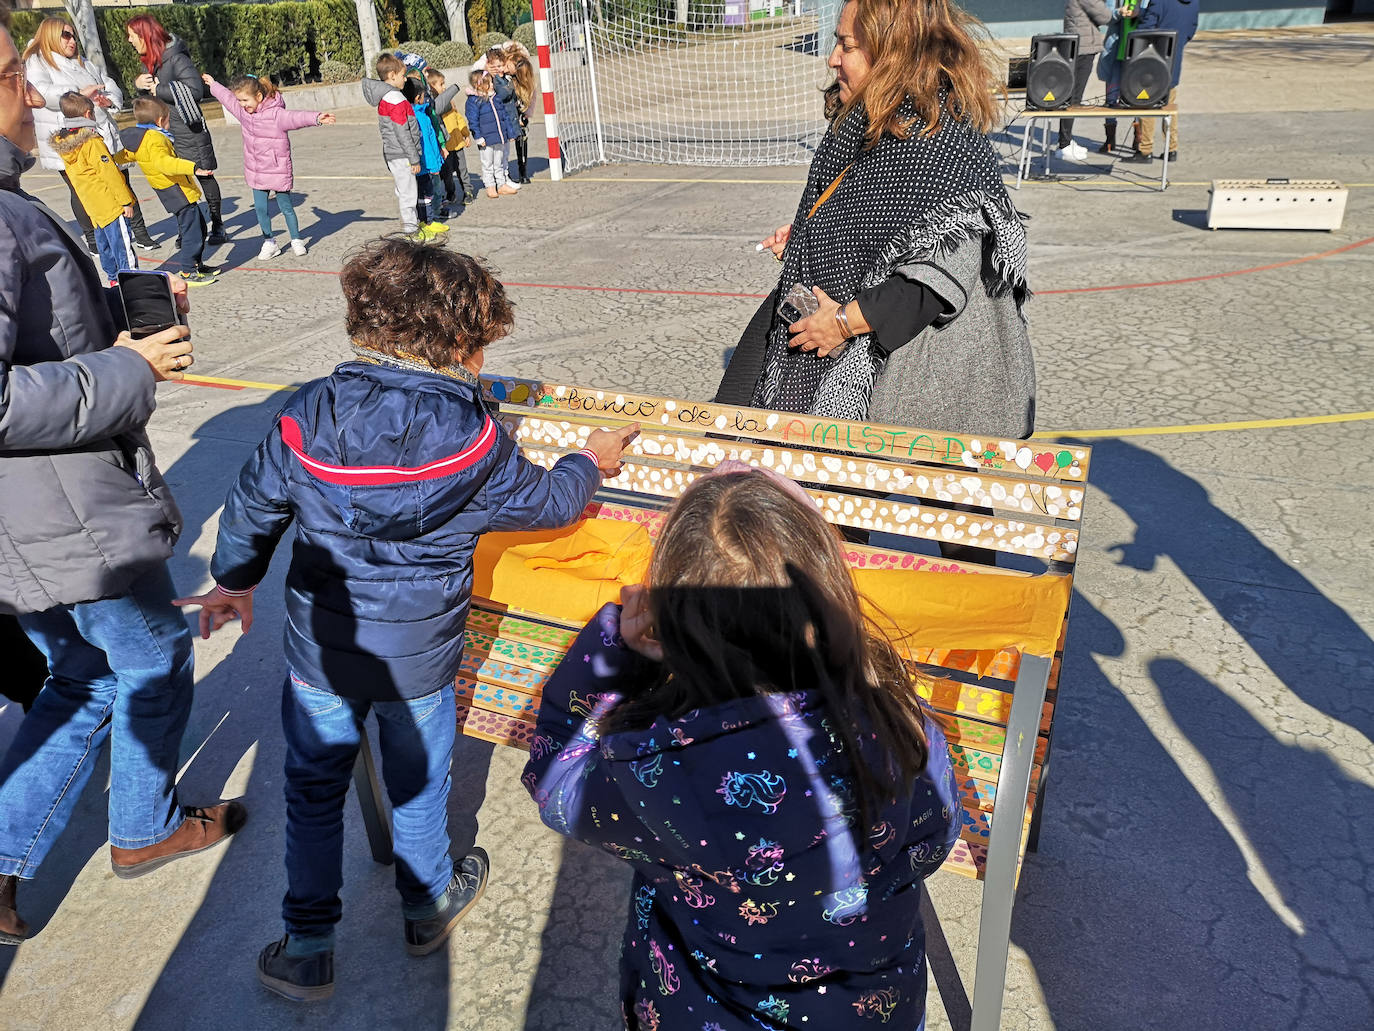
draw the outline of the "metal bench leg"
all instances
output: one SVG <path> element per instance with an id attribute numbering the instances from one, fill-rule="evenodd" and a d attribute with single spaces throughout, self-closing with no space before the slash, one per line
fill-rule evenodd
<path id="1" fill-rule="evenodd" d="M 1163 154 L 1161 184 L 1160 188 L 1161 192 L 1165 191 L 1168 185 L 1169 141 L 1171 121 L 1171 116 L 1165 115 L 1161 120 L 1161 136 L 1164 148 Z"/>
<path id="2" fill-rule="evenodd" d="M 389 817 L 378 776 L 366 724 L 360 726 L 360 745 L 354 768 L 353 777 L 372 857 L 379 864 L 388 865 L 393 862 L 393 844 L 389 826 Z"/>
<path id="3" fill-rule="evenodd" d="M 1005 987 L 1012 909 L 1016 888 L 1018 854 L 1039 724 L 1046 695 L 1051 659 L 1023 654 L 1011 706 L 985 871 L 975 976 L 971 1031 L 998 1031 Z"/>

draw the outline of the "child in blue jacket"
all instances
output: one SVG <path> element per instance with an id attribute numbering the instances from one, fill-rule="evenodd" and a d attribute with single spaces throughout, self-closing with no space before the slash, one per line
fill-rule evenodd
<path id="1" fill-rule="evenodd" d="M 704 476 L 684 492 L 659 534 L 645 589 L 625 588 L 623 611 L 609 605 L 586 627 L 545 686 L 524 781 L 550 828 L 607 850 L 633 865 L 632 901 L 621 954 L 621 999 L 626 1028 L 648 1031 L 773 1031 L 867 1027 L 916 1028 L 923 1024 L 926 976 L 919 884 L 949 855 L 961 825 L 957 788 L 944 736 L 923 711 L 910 674 L 892 645 L 866 626 L 837 535 L 795 485 L 756 470 Z"/>
<path id="2" fill-rule="evenodd" d="M 286 861 L 288 888 L 282 907 L 286 934 L 260 952 L 257 975 L 264 985 L 294 1002 L 326 998 L 333 992 L 333 930 L 341 915 L 343 808 L 366 714 L 377 713 L 385 783 L 392 806 L 394 851 L 407 951 L 416 956 L 435 951 L 484 890 L 489 865 L 484 850 L 475 848 L 456 863 L 450 857 L 446 810 L 456 724 L 454 688 L 473 583 L 472 555 L 479 535 L 489 531 L 560 527 L 578 517 L 637 429 L 592 432 L 585 449 L 545 470 L 529 462 L 486 411 L 477 379 L 486 346 L 509 331 L 513 313 L 500 284 L 478 259 L 393 237 L 368 244 L 347 261 L 341 276 L 355 358 L 294 394 L 230 491 L 222 513 L 212 571 L 217 587 L 182 604 L 199 604 L 202 636 L 238 615 L 246 632 L 252 623 L 252 591 L 265 575 L 276 544 L 293 521 L 297 529 L 287 580 L 285 647 L 288 669 L 281 703 L 286 741 Z"/>
<path id="3" fill-rule="evenodd" d="M 505 106 L 496 97 L 493 74 L 489 71 L 475 70 L 469 76 L 470 92 L 466 101 L 465 113 L 474 139 L 478 146 L 482 177 L 488 196 L 492 198 L 517 193 L 519 188 L 509 182 L 505 143 L 516 135 L 516 127 L 511 121 Z"/>

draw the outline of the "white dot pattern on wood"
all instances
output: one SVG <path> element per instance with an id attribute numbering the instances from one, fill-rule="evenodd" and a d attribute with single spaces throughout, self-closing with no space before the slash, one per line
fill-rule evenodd
<path id="1" fill-rule="evenodd" d="M 1029 555 L 1047 560 L 1072 562 L 1077 544 L 1077 532 L 1030 522 L 963 513 L 956 510 L 927 508 L 905 502 L 856 497 L 819 490 L 806 490 L 828 521 L 863 529 Z M 604 480 L 608 487 L 674 498 L 705 472 L 626 462 L 620 476 Z M 523 452 L 531 462 L 548 469 L 572 449 L 526 445 Z"/>
<path id="2" fill-rule="evenodd" d="M 852 455 L 819 454 L 784 446 L 663 434 L 648 430 L 629 446 L 630 455 L 710 469 L 731 458 L 796 479 L 847 488 L 896 493 L 1002 510 L 1010 509 L 1055 519 L 1077 520 L 1081 514 L 1082 489 L 925 466 L 912 466 Z M 501 421 L 520 444 L 552 446 L 576 450 L 584 444 L 589 425 L 575 421 L 506 414 Z"/>

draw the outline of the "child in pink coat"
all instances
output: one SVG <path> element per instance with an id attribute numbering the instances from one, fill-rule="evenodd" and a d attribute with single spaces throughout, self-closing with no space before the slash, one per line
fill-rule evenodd
<path id="1" fill-rule="evenodd" d="M 245 177 L 252 192 L 258 222 L 265 239 L 259 255 L 263 261 L 283 252 L 274 239 L 268 205 L 270 195 L 275 192 L 278 208 L 284 218 L 290 237 L 290 246 L 295 255 L 304 255 L 306 251 L 290 195 L 293 184 L 293 172 L 288 132 L 313 125 L 334 124 L 333 114 L 310 111 L 289 111 L 273 83 L 265 77 L 239 76 L 226 88 L 206 74 L 203 78 L 217 101 L 242 125 Z"/>

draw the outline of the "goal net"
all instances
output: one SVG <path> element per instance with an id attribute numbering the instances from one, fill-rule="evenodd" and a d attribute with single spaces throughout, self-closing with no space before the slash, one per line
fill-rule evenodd
<path id="1" fill-rule="evenodd" d="M 550 0 L 547 6 L 551 63 L 565 169 L 570 172 L 606 161 L 733 166 L 808 164 L 824 129 L 820 89 L 832 78 L 825 64 L 842 0 Z"/>

